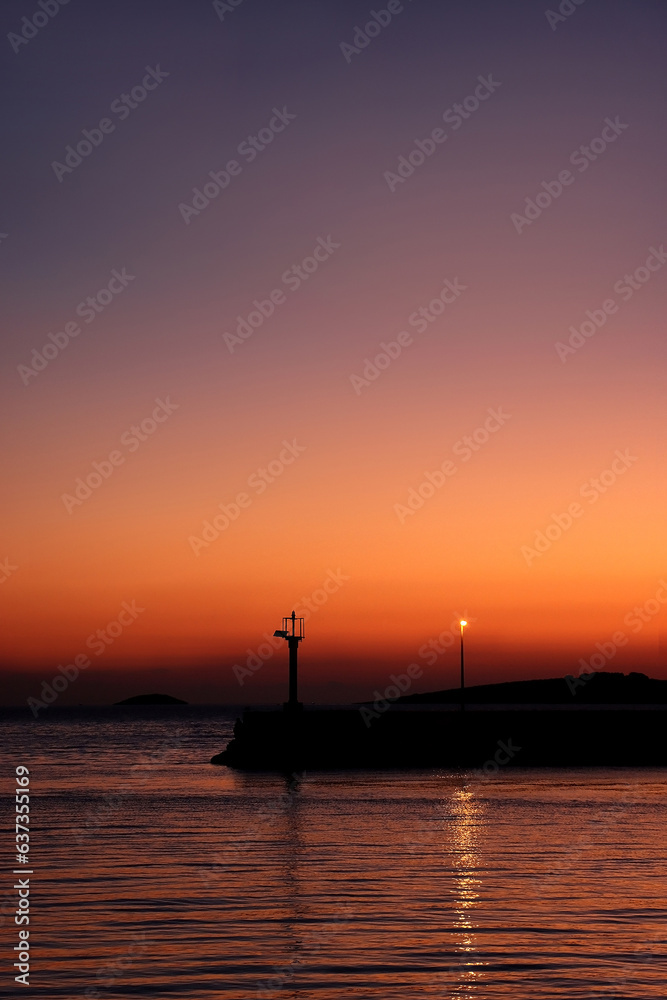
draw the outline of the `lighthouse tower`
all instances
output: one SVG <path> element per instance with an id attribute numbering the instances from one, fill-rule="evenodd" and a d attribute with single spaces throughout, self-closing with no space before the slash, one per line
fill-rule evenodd
<path id="1" fill-rule="evenodd" d="M 294 610 L 290 616 L 283 618 L 283 629 L 274 631 L 274 637 L 280 637 L 287 640 L 289 651 L 289 681 L 288 700 L 284 705 L 285 711 L 294 712 L 302 709 L 303 705 L 298 700 L 297 692 L 298 678 L 297 658 L 298 654 L 298 646 L 304 637 L 304 617 L 297 618 Z"/>

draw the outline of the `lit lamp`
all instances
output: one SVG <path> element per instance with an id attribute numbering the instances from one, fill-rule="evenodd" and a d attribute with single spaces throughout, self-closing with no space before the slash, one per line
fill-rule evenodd
<path id="1" fill-rule="evenodd" d="M 459 624 L 460 626 L 460 693 L 461 711 L 465 710 L 464 694 L 465 688 L 464 661 L 464 629 L 468 624 L 467 620 L 460 620 Z"/>

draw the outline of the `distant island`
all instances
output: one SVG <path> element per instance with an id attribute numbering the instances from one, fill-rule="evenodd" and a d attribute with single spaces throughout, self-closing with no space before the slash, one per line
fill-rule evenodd
<path id="1" fill-rule="evenodd" d="M 137 695 L 113 704 L 121 706 L 130 705 L 187 705 L 187 702 L 165 694 L 153 693 L 155 694 Z"/>
<path id="2" fill-rule="evenodd" d="M 490 704 L 574 705 L 581 704 L 632 705 L 667 705 L 667 681 L 650 678 L 642 673 L 632 672 L 628 675 L 611 672 L 595 672 L 577 677 L 573 676 L 482 685 L 465 689 L 465 704 Z M 443 704 L 460 702 L 460 688 L 403 696 L 395 700 L 397 704 Z"/>

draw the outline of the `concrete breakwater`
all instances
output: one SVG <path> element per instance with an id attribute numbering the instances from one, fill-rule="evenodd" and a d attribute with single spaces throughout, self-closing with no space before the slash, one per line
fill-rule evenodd
<path id="1" fill-rule="evenodd" d="M 226 749 L 212 758 L 211 763 L 237 768 L 261 770 L 443 767 L 480 769 L 488 774 L 502 767 L 667 766 L 667 705 L 561 705 L 469 705 L 464 712 L 456 705 L 394 705 L 378 718 L 369 719 L 357 706 L 333 707 L 309 707 L 292 712 L 281 709 L 247 709 L 236 723 L 233 737 Z"/>

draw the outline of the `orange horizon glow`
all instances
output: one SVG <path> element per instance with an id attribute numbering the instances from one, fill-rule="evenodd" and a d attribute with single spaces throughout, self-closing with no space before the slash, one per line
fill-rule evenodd
<path id="1" fill-rule="evenodd" d="M 415 46 L 389 30 L 349 65 L 335 44 L 342 7 L 308 29 L 324 60 L 281 61 L 294 42 L 277 12 L 266 77 L 249 57 L 236 64 L 238 99 L 223 84 L 189 89 L 175 71 L 135 115 L 70 176 L 43 189 L 43 166 L 122 85 L 116 65 L 100 65 L 96 99 L 65 81 L 39 148 L 26 145 L 15 180 L 17 204 L 44 206 L 1 223 L 21 235 L 3 244 L 8 280 L 3 398 L 8 409 L 0 602 L 7 697 L 22 700 L 27 674 L 48 677 L 134 602 L 143 609 L 92 662 L 87 698 L 106 698 L 114 672 L 135 671 L 138 690 L 163 667 L 171 684 L 210 700 L 261 700 L 281 689 L 285 654 L 277 653 L 242 686 L 233 672 L 293 608 L 308 617 L 300 660 L 311 697 L 362 697 L 444 631 L 469 626 L 466 652 L 470 683 L 570 673 L 623 631 L 605 667 L 667 677 L 665 634 L 667 526 L 665 521 L 664 266 L 659 218 L 664 189 L 657 125 L 663 112 L 651 62 L 635 55 L 658 45 L 655 12 L 615 9 L 613 19 L 585 9 L 555 33 L 531 10 L 487 7 L 488 39 L 465 4 L 456 13 L 457 35 L 437 5 L 412 6 L 404 23 Z M 178 208 L 278 103 L 296 117 L 204 210 L 185 221 Z M 498 86 L 474 113 L 392 190 L 385 173 L 491 70 Z M 629 124 L 586 169 L 519 232 L 511 219 L 612 116 Z M 198 41 L 189 71 L 200 81 L 199 58 L 220 84 L 220 42 L 198 21 L 173 12 L 178 31 L 165 35 L 163 63 L 183 59 L 181 15 Z M 133 278 L 94 319 L 53 356 L 53 342 L 83 302 L 123 267 Z M 424 674 L 424 685 L 456 683 L 447 651 Z M 50 360 L 26 381 L 20 371 L 48 344 Z M 253 51 L 248 6 L 233 28 Z M 62 695 L 76 701 L 87 682 Z"/>

